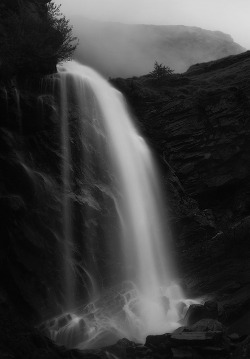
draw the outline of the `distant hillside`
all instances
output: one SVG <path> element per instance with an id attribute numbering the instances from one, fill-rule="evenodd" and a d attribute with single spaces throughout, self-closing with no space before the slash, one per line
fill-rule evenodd
<path id="1" fill-rule="evenodd" d="M 80 61 L 90 65 L 106 75 L 113 77 L 121 76 L 125 77 L 132 76 L 137 76 L 145 74 L 152 70 L 155 60 L 171 67 L 177 72 L 185 72 L 190 66 L 199 62 L 212 61 L 230 55 L 238 54 L 244 51 L 244 48 L 234 42 L 231 36 L 218 31 L 211 31 L 202 29 L 197 27 L 179 26 L 133 25 L 95 21 L 80 17 L 76 17 L 71 20 L 74 25 L 74 31 L 81 41 L 75 57 Z"/>

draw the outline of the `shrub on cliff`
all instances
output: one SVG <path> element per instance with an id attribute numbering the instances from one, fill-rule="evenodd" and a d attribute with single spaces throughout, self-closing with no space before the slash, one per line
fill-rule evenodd
<path id="1" fill-rule="evenodd" d="M 49 2 L 47 6 L 48 8 L 48 26 L 51 30 L 51 36 L 50 40 L 54 43 L 49 45 L 53 45 L 54 50 L 56 50 L 54 55 L 56 56 L 58 62 L 71 59 L 72 55 L 76 48 L 77 44 L 77 38 L 72 36 L 72 26 L 70 26 L 69 21 L 65 17 L 65 16 L 61 14 L 60 9 L 61 5 L 57 6 L 53 2 Z M 52 34 L 53 31 L 53 36 Z"/>
<path id="2" fill-rule="evenodd" d="M 49 1 L 26 0 L 21 2 L 17 2 L 17 6 L 14 8 L 9 6 L 9 3 L 5 1 L 1 4 L 1 11 L 0 20 L 1 24 L 0 33 L 0 74 L 16 75 L 32 73 L 48 73 L 54 71 L 57 63 L 64 60 L 68 60 L 72 56 L 77 44 L 76 38 L 72 34 L 72 28 L 69 24 L 69 22 L 60 12 L 60 7 Z"/>
<path id="3" fill-rule="evenodd" d="M 156 80 L 160 80 L 167 77 L 171 76 L 173 74 L 174 70 L 173 70 L 169 67 L 162 64 L 160 64 L 156 61 L 154 65 L 154 70 L 151 72 L 149 74 L 151 78 Z"/>

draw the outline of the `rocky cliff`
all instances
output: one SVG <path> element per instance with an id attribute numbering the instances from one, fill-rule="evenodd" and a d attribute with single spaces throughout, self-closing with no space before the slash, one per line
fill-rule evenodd
<path id="1" fill-rule="evenodd" d="M 124 80 L 118 78 L 112 82 L 125 93 L 130 104 L 137 116 L 141 129 L 160 159 L 163 176 L 168 189 L 168 197 L 171 219 L 177 242 L 177 250 L 182 274 L 186 272 L 187 288 L 201 294 L 208 293 L 219 298 L 224 304 L 228 299 L 228 313 L 240 311 L 243 304 L 249 308 L 250 300 L 249 294 L 250 276 L 249 258 L 250 254 L 249 241 L 250 219 L 250 120 L 250 51 L 236 56 L 230 56 L 220 60 L 191 66 L 185 74 L 168 76 L 158 81 L 146 76 Z"/>
<path id="2" fill-rule="evenodd" d="M 1 2 L 1 7 L 0 78 L 0 141 L 1 145 L 0 166 L 1 171 L 0 184 L 0 202 L 1 252 L 0 273 L 1 281 L 0 290 L 2 303 L 9 303 L 10 307 L 21 312 L 31 320 L 38 319 L 40 309 L 45 309 L 50 279 L 56 278 L 56 269 L 55 257 L 53 253 L 56 249 L 57 240 L 55 230 L 58 226 L 58 215 L 60 211 L 60 204 L 56 197 L 60 182 L 57 177 L 59 169 L 54 163 L 59 161 L 57 151 L 59 144 L 58 134 L 60 130 L 55 122 L 55 108 L 53 99 L 49 94 L 44 94 L 42 82 L 43 76 L 54 72 L 56 67 L 56 56 L 52 59 L 47 52 L 47 48 L 40 49 L 38 54 L 32 47 L 38 46 L 33 42 L 38 40 L 40 27 L 44 27 L 43 31 L 48 33 L 54 30 L 48 26 L 48 9 L 46 0 L 32 2 L 28 0 L 23 2 L 15 1 L 10 2 L 5 1 Z M 26 36 L 30 29 L 34 21 L 37 25 L 33 28 L 33 34 Z M 31 47 L 32 56 L 29 55 L 28 47 Z M 40 38 L 41 43 L 45 46 L 44 39 Z M 18 41 L 18 36 L 22 36 L 22 40 Z M 17 37 L 14 44 L 14 35 Z M 43 60 L 41 66 L 41 56 Z"/>
<path id="3" fill-rule="evenodd" d="M 45 338 L 33 327 L 51 308 L 53 313 L 58 306 L 61 285 L 59 269 L 62 259 L 58 244 L 61 238 L 62 218 L 60 166 L 60 124 L 57 119 L 56 103 L 49 93 L 49 81 L 44 78 L 55 72 L 58 59 L 58 52 L 64 37 L 51 16 L 49 0 L 14 0 L 10 2 L 3 0 L 0 5 L 0 234 L 0 358 L 41 358 L 56 357 L 60 355 L 52 342 Z M 58 44 L 51 48 L 51 38 Z M 62 29 L 66 23 L 61 20 Z"/>

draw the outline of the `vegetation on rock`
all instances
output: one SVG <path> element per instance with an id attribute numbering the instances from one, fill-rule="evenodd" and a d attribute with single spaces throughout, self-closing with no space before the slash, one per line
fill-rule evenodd
<path id="1" fill-rule="evenodd" d="M 73 36 L 71 27 L 68 20 L 60 12 L 60 7 L 49 1 L 33 1 L 27 0 L 22 2 L 14 1 L 16 6 L 11 5 L 6 1 L 1 2 L 0 17 L 1 22 L 0 51 L 0 73 L 3 77 L 16 75 L 54 72 L 56 64 L 61 61 L 70 59 L 77 45 L 77 39 Z"/>
<path id="2" fill-rule="evenodd" d="M 151 78 L 159 81 L 160 80 L 168 77 L 172 75 L 174 71 L 168 66 L 164 66 L 163 64 L 159 64 L 156 60 L 155 62 L 154 66 L 154 70 L 151 72 L 149 74 Z"/>

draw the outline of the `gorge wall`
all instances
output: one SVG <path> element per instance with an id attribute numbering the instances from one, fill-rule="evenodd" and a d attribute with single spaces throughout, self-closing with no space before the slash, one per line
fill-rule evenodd
<path id="1" fill-rule="evenodd" d="M 59 269 L 62 258 L 58 245 L 61 239 L 62 218 L 61 183 L 60 124 L 57 119 L 56 105 L 53 97 L 44 89 L 45 83 L 44 78 L 55 72 L 58 59 L 58 52 L 63 38 L 49 15 L 49 0 L 23 1 L 1 1 L 0 8 L 0 153 L 0 226 L 1 230 L 0 251 L 0 357 L 38 358 L 57 357 L 59 352 L 52 343 L 41 335 L 34 327 L 45 315 L 51 315 L 57 310 L 61 295 L 60 274 Z"/>
<path id="2" fill-rule="evenodd" d="M 249 287 L 250 269 L 248 264 L 249 252 L 249 242 L 248 237 L 250 221 L 249 193 L 250 173 L 249 165 L 250 155 L 250 124 L 249 120 L 250 100 L 249 78 L 250 74 L 250 53 L 246 52 L 242 54 L 207 63 L 194 65 L 185 74 L 168 76 L 159 80 L 146 76 L 124 80 L 120 79 L 113 80 L 114 84 L 125 93 L 131 106 L 135 112 L 142 130 L 153 147 L 160 162 L 171 202 L 169 208 L 177 244 L 177 250 L 181 271 L 186 273 L 187 287 L 194 293 L 210 293 L 227 306 L 228 314 L 239 311 L 243 304 L 249 307 Z"/>
<path id="3" fill-rule="evenodd" d="M 53 99 L 48 95 L 44 95 L 41 90 L 43 76 L 54 72 L 56 67 L 56 59 L 42 57 L 43 62 L 34 52 L 31 58 L 26 51 L 27 46 L 34 44 L 34 39 L 25 38 L 25 42 L 16 44 L 14 49 L 12 42 L 15 30 L 24 15 L 42 24 L 47 13 L 46 1 L 27 2 L 21 4 L 17 1 L 1 3 L 2 31 L 1 54 L 0 76 L 1 146 L 1 248 L 1 294 L 2 302 L 16 308 L 31 319 L 37 318 L 39 312 L 45 305 L 48 288 L 48 283 L 55 273 L 55 254 L 57 238 L 54 229 L 58 228 L 59 222 L 60 204 L 56 197 L 57 189 L 60 185 L 58 177 L 59 166 L 57 166 L 59 156 L 57 152 L 59 145 L 58 135 L 60 128 L 53 118 Z"/>

